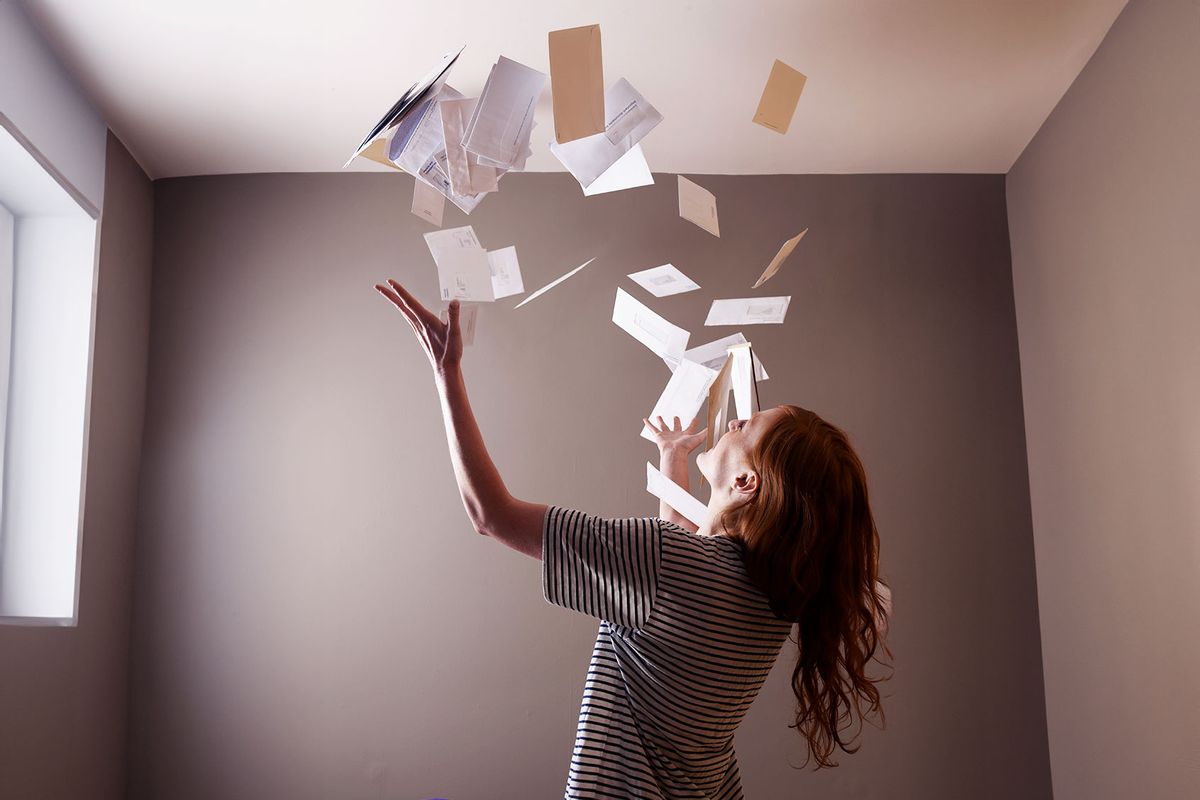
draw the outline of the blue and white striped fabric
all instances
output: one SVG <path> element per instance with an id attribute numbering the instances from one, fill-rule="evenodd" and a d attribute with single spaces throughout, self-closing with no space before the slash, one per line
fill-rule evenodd
<path id="1" fill-rule="evenodd" d="M 740 543 L 723 536 L 699 536 L 658 518 L 603 519 L 557 507 L 548 508 L 543 531 L 543 593 L 548 602 L 601 619 L 586 681 L 565 798 L 688 798 L 726 800 L 743 797 L 733 739 L 735 731 L 759 691 L 793 625 L 774 616 L 764 595 L 751 582 L 742 564 Z"/>

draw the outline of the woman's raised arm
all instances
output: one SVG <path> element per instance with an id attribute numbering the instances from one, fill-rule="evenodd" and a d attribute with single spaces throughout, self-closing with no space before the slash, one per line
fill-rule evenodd
<path id="1" fill-rule="evenodd" d="M 530 503 L 514 498 L 508 491 L 487 450 L 470 405 L 461 367 L 463 345 L 459 323 L 460 306 L 457 300 L 451 302 L 446 324 L 422 305 L 396 281 L 390 280 L 385 284 L 375 286 L 405 317 L 430 361 L 439 395 L 451 459 L 464 507 L 476 531 L 534 558 L 542 558 L 542 528 L 547 508 L 544 504 Z"/>

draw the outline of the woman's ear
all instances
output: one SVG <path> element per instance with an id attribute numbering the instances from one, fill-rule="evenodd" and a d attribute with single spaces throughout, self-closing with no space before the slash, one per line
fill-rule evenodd
<path id="1" fill-rule="evenodd" d="M 742 501 L 749 501 L 756 493 L 759 487 L 759 477 L 755 471 L 751 470 L 746 470 L 735 476 L 732 487 L 732 495 Z"/>

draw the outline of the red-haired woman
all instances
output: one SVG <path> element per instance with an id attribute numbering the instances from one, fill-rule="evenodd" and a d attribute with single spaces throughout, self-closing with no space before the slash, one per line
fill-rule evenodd
<path id="1" fill-rule="evenodd" d="M 882 713 L 876 679 L 866 675 L 869 662 L 888 651 L 882 637 L 890 610 L 888 589 L 878 578 L 878 537 L 869 506 L 864 471 L 844 433 L 811 412 L 784 405 L 729 423 L 729 431 L 697 461 L 711 488 L 710 523 L 698 530 L 664 503 L 657 518 L 602 519 L 577 511 L 520 500 L 510 495 L 486 449 L 470 407 L 460 367 L 462 349 L 458 302 L 451 303 L 446 324 L 416 301 L 399 283 L 376 286 L 406 317 L 434 368 L 455 475 L 468 516 L 476 530 L 542 562 L 543 592 L 548 601 L 601 620 L 587 678 L 565 797 L 570 798 L 740 798 L 742 794 L 733 737 L 795 625 L 799 652 L 791 683 L 797 700 L 796 723 L 817 766 L 832 766 L 835 749 L 854 752 L 853 723 Z M 702 443 L 705 434 L 645 420 L 655 433 L 664 473 L 686 488 L 688 454 Z"/>

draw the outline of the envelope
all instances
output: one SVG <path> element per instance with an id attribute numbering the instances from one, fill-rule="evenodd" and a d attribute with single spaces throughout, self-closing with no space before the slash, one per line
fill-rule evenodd
<path id="1" fill-rule="evenodd" d="M 549 32 L 549 60 L 556 142 L 563 143 L 605 132 L 605 109 L 600 25 L 578 27 Z"/>

